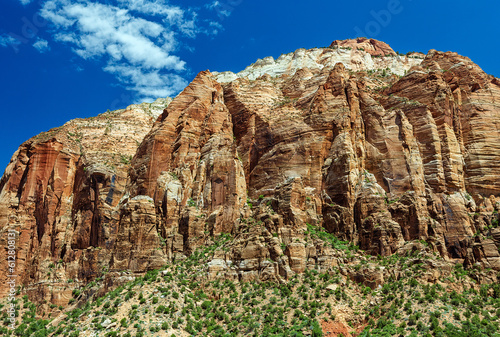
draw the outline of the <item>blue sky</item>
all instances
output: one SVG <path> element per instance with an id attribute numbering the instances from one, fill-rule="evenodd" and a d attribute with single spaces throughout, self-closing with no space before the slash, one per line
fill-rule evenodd
<path id="1" fill-rule="evenodd" d="M 110 0 L 2 0 L 0 7 L 0 96 L 2 119 L 0 126 L 0 172 L 7 165 L 13 153 L 23 141 L 41 132 L 63 124 L 70 119 L 94 116 L 107 110 L 121 108 L 133 103 L 177 94 L 201 70 L 224 71 L 240 71 L 259 58 L 287 53 L 297 49 L 327 46 L 334 40 L 364 36 L 384 41 L 400 52 L 437 50 L 454 51 L 469 57 L 488 73 L 500 77 L 500 52 L 498 19 L 500 15 L 500 2 L 491 2 L 406 0 L 356 1 L 209 0 L 180 1 Z"/>

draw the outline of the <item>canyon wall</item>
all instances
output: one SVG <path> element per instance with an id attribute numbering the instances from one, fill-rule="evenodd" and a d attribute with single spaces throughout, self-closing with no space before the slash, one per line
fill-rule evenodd
<path id="1" fill-rule="evenodd" d="M 141 273 L 185 257 L 223 233 L 233 237 L 223 255 L 219 253 L 205 269 L 207 277 L 225 277 L 237 280 L 286 279 L 312 265 L 323 269 L 337 264 L 333 251 L 307 242 L 304 233 L 310 225 L 317 226 L 375 255 L 391 255 L 421 241 L 444 259 L 500 270 L 498 214 L 500 199 L 500 80 L 485 73 L 467 57 L 431 50 L 424 58 L 423 54 L 398 55 L 389 46 L 373 39 L 336 41 L 328 48 L 302 49 L 275 59 L 262 59 L 238 74 L 202 72 L 173 100 L 159 100 L 154 103 L 138 105 L 85 120 L 75 120 L 23 143 L 13 157 L 0 182 L 0 246 L 5 250 L 8 228 L 17 230 L 17 268 L 22 286 L 33 300 L 63 305 L 69 301 L 73 288 L 110 273 Z M 6 261 L 0 261 L 0 278 L 6 276 Z M 4 279 L 0 279 L 0 296 L 7 294 Z M 489 236 L 476 235 L 488 228 Z"/>

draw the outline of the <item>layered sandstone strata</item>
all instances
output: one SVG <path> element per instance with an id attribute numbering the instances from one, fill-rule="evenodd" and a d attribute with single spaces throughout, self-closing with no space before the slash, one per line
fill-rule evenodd
<path id="1" fill-rule="evenodd" d="M 250 80 L 254 80 L 265 74 L 275 77 L 286 75 L 293 76 L 298 70 L 306 68 L 310 70 L 318 70 L 335 66 L 338 63 L 342 63 L 347 69 L 355 71 L 367 70 L 371 71 L 384 69 L 389 72 L 399 75 L 404 75 L 412 66 L 420 64 L 426 55 L 419 53 L 409 53 L 406 55 L 397 54 L 388 44 L 373 39 L 359 38 L 358 39 L 340 40 L 334 41 L 329 47 L 315 48 L 307 50 L 302 48 L 291 53 L 283 54 L 276 60 L 271 56 L 258 60 L 243 70 L 237 73 L 229 72 L 214 73 L 218 81 L 222 83 L 234 81 L 238 78 L 246 78 Z"/>
<path id="2" fill-rule="evenodd" d="M 375 255 L 388 255 L 427 243 L 426 250 L 471 266 L 477 264 L 500 271 L 499 236 L 494 227 L 498 224 L 500 160 L 500 80 L 486 74 L 467 57 L 431 50 L 424 59 L 398 56 L 386 43 L 362 39 L 333 42 L 331 48 L 298 51 L 275 60 L 260 61 L 238 74 L 201 72 L 166 108 L 168 101 L 161 101 L 161 116 L 149 115 L 149 105 L 135 106 L 123 111 L 103 114 L 92 120 L 76 120 L 22 144 L 0 182 L 0 227 L 3 234 L 9 226 L 19 232 L 18 261 L 23 284 L 34 298 L 65 304 L 75 283 L 83 283 L 109 272 L 126 271 L 141 273 L 185 257 L 212 240 L 215 235 L 230 234 L 233 240 L 207 264 L 205 277 L 228 277 L 237 280 L 286 279 L 310 266 L 325 268 L 342 264 L 334 250 L 312 241 L 303 233 L 315 225 Z M 378 283 L 376 274 L 369 283 Z M 429 280 L 439 277 L 430 272 Z"/>
<path id="3" fill-rule="evenodd" d="M 17 233 L 17 254 L 16 271 L 19 276 L 17 282 L 36 300 L 43 300 L 62 305 L 67 303 L 75 286 L 99 276 L 108 266 L 115 240 L 120 215 L 118 206 L 125 193 L 130 162 L 142 140 L 158 116 L 172 99 L 160 99 L 151 104 L 131 105 L 126 110 L 109 111 L 96 117 L 73 120 L 60 127 L 41 134 L 23 143 L 13 156 L 0 182 L 0 246 L 5 247 L 7 229 L 14 229 Z M 2 283 L 6 275 L 7 262 L 3 259 L 0 263 L 0 276 Z M 4 295 L 6 289 L 1 286 L 0 294 Z"/>

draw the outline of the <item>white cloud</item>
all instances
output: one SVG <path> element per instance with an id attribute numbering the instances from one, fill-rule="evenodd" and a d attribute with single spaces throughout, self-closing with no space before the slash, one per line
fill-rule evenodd
<path id="1" fill-rule="evenodd" d="M 163 22 L 170 26 L 176 26 L 184 34 L 188 36 L 193 37 L 199 32 L 196 27 L 195 20 L 196 22 L 196 13 L 192 11 L 181 9 L 180 7 L 168 5 L 166 1 L 160 0 L 151 1 L 139 0 L 118 0 L 121 5 L 126 7 L 131 11 L 146 15 L 159 16 L 163 18 Z"/>
<path id="2" fill-rule="evenodd" d="M 208 24 L 211 30 L 211 33 L 214 35 L 218 34 L 219 31 L 223 30 L 223 26 L 219 23 L 214 21 L 210 21 Z"/>
<path id="3" fill-rule="evenodd" d="M 162 72 L 159 70 L 146 70 L 128 65 L 118 64 L 110 64 L 104 68 L 104 70 L 117 76 L 123 83 L 130 83 L 127 89 L 132 90 L 139 94 L 142 101 L 153 101 L 159 97 L 165 97 L 174 95 L 186 87 L 188 83 L 180 75 Z"/>
<path id="4" fill-rule="evenodd" d="M 171 5 L 163 0 L 107 0 L 105 4 L 97 1 L 71 0 L 48 0 L 43 5 L 41 12 L 42 17 L 54 24 L 54 37 L 57 41 L 69 44 L 77 55 L 87 60 L 99 60 L 105 62 L 104 70 L 115 75 L 129 89 L 134 91 L 143 98 L 163 97 L 174 94 L 182 89 L 187 84 L 180 74 L 186 70 L 186 63 L 176 54 L 181 36 L 193 38 L 199 33 L 209 33 L 204 29 L 198 29 L 196 24 L 197 16 L 195 12 Z"/>
<path id="5" fill-rule="evenodd" d="M 111 6 L 97 3 L 91 3 L 85 4 L 78 3 L 64 5 L 60 10 L 47 12 L 43 10 L 41 15 L 57 24 L 58 28 L 67 29 L 67 31 L 58 33 L 55 38 L 65 42 L 71 42 L 76 45 L 75 52 L 85 59 L 109 55 L 114 59 L 123 57 L 128 62 L 150 68 L 164 68 L 178 70 L 184 69 L 184 62 L 177 57 L 169 54 L 175 44 L 171 34 L 160 24 L 133 16 L 126 10 Z M 58 0 L 53 0 L 49 2 L 62 2 Z"/>
<path id="6" fill-rule="evenodd" d="M 38 39 L 33 45 L 33 47 L 39 51 L 41 53 L 43 53 L 50 50 L 50 48 L 47 41 L 43 39 Z"/>
<path id="7" fill-rule="evenodd" d="M 19 43 L 18 40 L 17 40 L 11 36 L 5 35 L 0 35 L 0 46 L 7 47 L 11 45 L 14 45 Z"/>
<path id="8" fill-rule="evenodd" d="M 213 10 L 217 13 L 220 18 L 229 17 L 231 14 L 231 12 L 234 8 L 225 3 L 222 3 L 218 1 L 214 1 L 210 4 L 204 6 L 207 8 Z"/>
<path id="9" fill-rule="evenodd" d="M 219 1 L 214 1 L 210 4 L 205 5 L 207 8 L 212 9 L 216 8 L 216 7 L 220 6 L 220 5 Z"/>
<path id="10" fill-rule="evenodd" d="M 20 1 L 22 5 L 26 5 L 30 4 L 33 0 L 20 0 Z"/>

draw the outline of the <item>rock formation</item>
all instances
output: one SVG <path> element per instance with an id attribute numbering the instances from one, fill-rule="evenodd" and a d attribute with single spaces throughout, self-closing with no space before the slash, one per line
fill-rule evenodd
<path id="1" fill-rule="evenodd" d="M 396 56 L 397 54 L 389 45 L 381 41 L 373 39 L 369 39 L 362 37 L 356 39 L 338 40 L 333 41 L 330 47 L 333 48 L 346 48 L 360 50 L 365 51 L 369 54 L 373 56 Z"/>
<path id="2" fill-rule="evenodd" d="M 7 227 L 18 231 L 18 266 L 23 285 L 31 298 L 65 305 L 75 284 L 83 284 L 108 272 L 130 271 L 140 273 L 183 258 L 223 233 L 233 237 L 224 253 L 219 253 L 206 267 L 207 275 L 237 280 L 286 279 L 312 265 L 322 268 L 338 265 L 333 251 L 305 240 L 304 232 L 316 225 L 374 255 L 388 256 L 424 242 L 430 251 L 457 262 L 500 270 L 498 214 L 500 207 L 500 105 L 500 80 L 486 74 L 469 59 L 454 53 L 431 50 L 428 54 L 398 55 L 387 45 L 371 39 L 334 41 L 330 48 L 300 49 L 294 53 L 260 60 L 238 74 L 201 72 L 169 105 L 167 100 L 106 113 L 89 120 L 75 120 L 25 142 L 14 155 L 0 183 L 0 246 L 5 247 Z M 6 261 L 0 261 L 0 274 L 5 276 Z M 2 281 L 0 295 L 7 293 Z M 157 119 L 154 110 L 163 109 Z"/>
<path id="3" fill-rule="evenodd" d="M 254 80 L 265 74 L 275 77 L 285 75 L 293 75 L 300 69 L 316 70 L 326 68 L 333 67 L 338 63 L 342 63 L 346 68 L 354 71 L 367 70 L 379 70 L 386 69 L 397 75 L 404 75 L 412 66 L 420 64 L 426 55 L 412 52 L 405 55 L 397 54 L 388 44 L 373 39 L 359 38 L 340 41 L 336 40 L 329 47 L 321 48 L 315 48 L 308 50 L 302 48 L 287 54 L 282 54 L 276 61 L 272 56 L 257 60 L 256 62 L 237 74 L 228 71 L 214 74 L 219 82 L 223 83 L 233 81 L 238 78 L 246 78 L 250 80 Z"/>
<path id="4" fill-rule="evenodd" d="M 23 143 L 13 156 L 0 182 L 0 244 L 2 248 L 6 247 L 7 229 L 14 229 L 17 233 L 16 251 L 17 257 L 16 270 L 19 276 L 17 285 L 22 285 L 33 300 L 50 302 L 59 305 L 67 304 L 74 286 L 98 277 L 108 266 L 115 243 L 117 227 L 120 219 L 120 201 L 125 194 L 130 161 L 155 120 L 172 99 L 159 99 L 155 103 L 129 106 L 126 110 L 109 111 L 96 117 L 73 120 L 60 127 L 41 134 Z M 6 294 L 7 260 L 0 261 L 0 277 L 4 285 L 0 290 L 0 297 Z"/>

